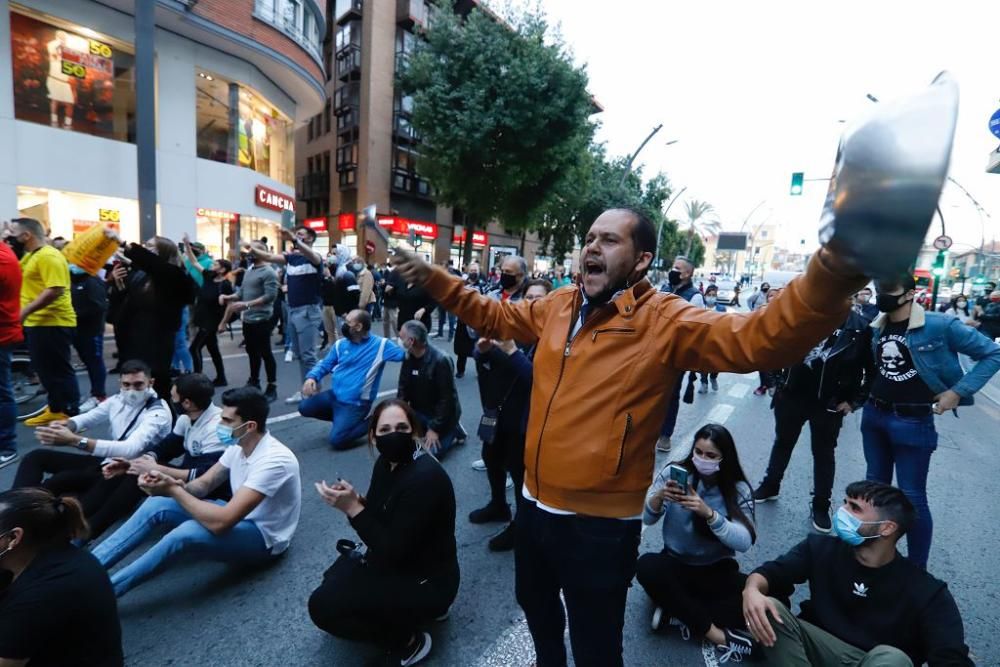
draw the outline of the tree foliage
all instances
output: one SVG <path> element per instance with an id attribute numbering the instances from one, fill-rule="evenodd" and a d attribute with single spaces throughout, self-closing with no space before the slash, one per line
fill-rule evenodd
<path id="1" fill-rule="evenodd" d="M 505 24 L 489 13 L 475 8 L 464 18 L 453 14 L 446 3 L 435 13 L 434 20 L 401 73 L 399 83 L 403 91 L 413 97 L 412 125 L 422 138 L 417 170 L 434 186 L 438 202 L 460 208 L 466 215 L 467 230 L 495 219 L 511 230 L 534 228 L 541 211 L 570 172 L 580 171 L 579 159 L 591 142 L 595 128 L 589 119 L 594 110 L 585 69 L 574 67 L 561 41 L 547 36 L 547 24 L 540 12 L 527 12 Z"/>

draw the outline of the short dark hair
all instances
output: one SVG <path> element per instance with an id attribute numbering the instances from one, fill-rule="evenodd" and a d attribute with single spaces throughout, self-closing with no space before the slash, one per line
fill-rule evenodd
<path id="1" fill-rule="evenodd" d="M 223 259 L 217 259 L 216 262 L 224 269 L 227 274 L 232 271 L 232 264 L 229 260 Z"/>
<path id="2" fill-rule="evenodd" d="M 191 373 L 178 376 L 173 383 L 178 395 L 182 400 L 187 399 L 194 403 L 198 409 L 203 410 L 211 405 L 214 394 L 214 386 L 211 379 L 201 373 Z"/>
<path id="3" fill-rule="evenodd" d="M 357 309 L 358 314 L 357 316 L 357 320 L 362 326 L 363 331 L 367 333 L 371 330 L 371 325 L 372 323 L 371 316 L 365 309 Z"/>
<path id="4" fill-rule="evenodd" d="M 150 366 L 145 361 L 138 359 L 130 359 L 121 364 L 119 371 L 120 376 L 131 374 L 140 373 L 145 374 L 147 378 L 151 378 L 152 374 Z"/>
<path id="5" fill-rule="evenodd" d="M 888 292 L 901 287 L 904 293 L 916 289 L 916 282 L 913 274 L 906 274 L 893 279 L 880 280 L 876 282 L 876 289 L 880 292 Z"/>
<path id="6" fill-rule="evenodd" d="M 896 536 L 900 538 L 908 532 L 916 518 L 916 511 L 912 503 L 900 489 L 880 482 L 866 480 L 852 483 L 847 486 L 845 494 L 848 498 L 867 501 L 876 509 L 883 520 L 890 520 L 897 524 L 898 528 Z"/>
<path id="7" fill-rule="evenodd" d="M 627 206 L 619 206 L 614 209 L 625 211 L 631 214 L 635 220 L 631 230 L 631 235 L 633 243 L 640 252 L 645 252 L 656 253 L 656 229 L 649 217 L 639 210 L 635 208 Z"/>
<path id="8" fill-rule="evenodd" d="M 302 230 L 306 232 L 308 236 L 310 241 L 315 241 L 317 235 L 316 231 L 308 227 L 304 226 L 298 226 L 295 230 Z"/>
<path id="9" fill-rule="evenodd" d="M 706 295 L 710 292 L 718 292 L 718 286 L 714 284 L 708 284 L 710 285 L 706 286 L 704 292 Z"/>
<path id="10" fill-rule="evenodd" d="M 235 408 L 236 412 L 245 422 L 250 421 L 256 422 L 258 433 L 266 433 L 266 425 L 269 412 L 269 403 L 262 391 L 258 388 L 250 386 L 245 386 L 228 390 L 222 394 L 221 401 L 223 406 Z"/>
<path id="11" fill-rule="evenodd" d="M 552 283 L 548 280 L 543 278 L 539 278 L 528 281 L 525 285 L 525 291 L 530 288 L 537 286 L 541 287 L 548 293 L 552 291 L 553 287 Z"/>
<path id="12" fill-rule="evenodd" d="M 39 239 L 44 239 L 46 236 L 46 231 L 41 222 L 33 218 L 23 217 L 20 217 L 11 219 L 11 222 L 18 225 Z"/>

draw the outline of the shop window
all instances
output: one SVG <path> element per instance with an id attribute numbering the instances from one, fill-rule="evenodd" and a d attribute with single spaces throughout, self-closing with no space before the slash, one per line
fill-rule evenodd
<path id="1" fill-rule="evenodd" d="M 79 33 L 90 31 L 65 24 L 56 25 L 19 12 L 11 12 L 10 19 L 14 112 L 17 119 L 89 134 L 103 138 L 135 142 L 134 56 L 115 41 L 98 36 L 86 36 Z"/>

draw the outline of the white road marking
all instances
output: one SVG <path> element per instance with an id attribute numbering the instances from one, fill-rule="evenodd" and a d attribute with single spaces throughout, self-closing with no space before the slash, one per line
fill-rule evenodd
<path id="1" fill-rule="evenodd" d="M 740 399 L 745 398 L 750 391 L 751 387 L 749 384 L 743 383 L 738 383 L 731 386 L 726 394 L 731 398 Z"/>
<path id="2" fill-rule="evenodd" d="M 296 411 L 293 412 L 269 418 L 266 423 L 269 425 L 284 422 L 301 416 L 300 412 Z M 377 398 L 383 398 L 391 395 L 395 395 L 397 390 L 395 388 L 377 393 Z"/>
<path id="3" fill-rule="evenodd" d="M 726 403 L 722 403 L 713 407 L 708 413 L 705 418 L 705 423 L 713 423 L 724 424 L 732 414 L 734 411 L 734 406 Z"/>

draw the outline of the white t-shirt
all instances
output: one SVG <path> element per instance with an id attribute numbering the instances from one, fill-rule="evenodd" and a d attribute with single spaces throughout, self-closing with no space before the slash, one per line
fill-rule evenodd
<path id="1" fill-rule="evenodd" d="M 222 409 L 214 404 L 209 405 L 192 425 L 189 415 L 185 414 L 178 417 L 173 430 L 173 434 L 183 438 L 185 450 L 193 456 L 200 456 L 223 451 L 227 447 L 219 441 L 216 428 L 219 423 Z"/>
<path id="2" fill-rule="evenodd" d="M 300 514 L 301 502 L 301 485 L 298 460 L 287 447 L 267 433 L 261 440 L 247 459 L 241 446 L 234 446 L 227 448 L 218 462 L 228 469 L 231 488 L 234 496 L 240 487 L 250 488 L 264 495 L 264 500 L 245 517 L 254 523 L 263 535 L 266 545 L 274 556 L 286 550 L 296 529 Z"/>

